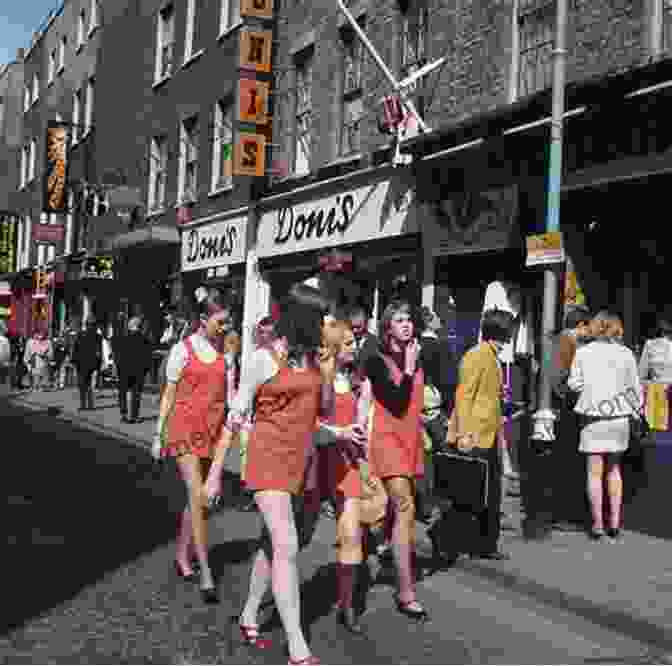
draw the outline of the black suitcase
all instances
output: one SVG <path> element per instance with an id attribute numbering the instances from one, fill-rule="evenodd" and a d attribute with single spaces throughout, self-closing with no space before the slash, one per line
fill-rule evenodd
<path id="1" fill-rule="evenodd" d="M 478 517 L 470 511 L 454 507 L 442 508 L 440 518 L 431 526 L 427 533 L 432 543 L 432 561 L 431 570 L 436 571 L 451 567 L 461 554 L 471 554 L 480 550 L 480 523 Z"/>
<path id="2" fill-rule="evenodd" d="M 449 500 L 457 507 L 475 514 L 481 513 L 487 506 L 489 486 L 488 461 L 469 453 L 461 452 L 455 449 L 435 452 L 433 456 L 434 474 L 434 494 L 444 500 Z"/>

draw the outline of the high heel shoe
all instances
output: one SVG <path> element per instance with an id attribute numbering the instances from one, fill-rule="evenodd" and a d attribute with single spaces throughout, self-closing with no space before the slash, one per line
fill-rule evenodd
<path id="1" fill-rule="evenodd" d="M 176 560 L 174 563 L 176 573 L 178 577 L 182 579 L 186 582 L 193 582 L 197 581 L 198 577 L 195 571 L 190 572 L 192 573 L 186 574 L 179 563 Z"/>
<path id="2" fill-rule="evenodd" d="M 361 625 L 358 617 L 355 611 L 352 607 L 347 607 L 343 608 L 339 608 L 337 614 L 337 622 L 349 632 L 356 635 L 364 635 L 364 630 Z"/>
<path id="3" fill-rule="evenodd" d="M 321 663 L 319 659 L 316 656 L 312 655 L 300 660 L 294 660 L 290 658 L 288 662 L 288 666 L 316 665 L 320 665 Z"/>
<path id="4" fill-rule="evenodd" d="M 216 587 L 210 587 L 208 588 L 200 588 L 200 592 L 203 602 L 208 605 L 219 604 L 219 595 Z"/>
<path id="5" fill-rule="evenodd" d="M 258 626 L 244 625 L 240 624 L 240 616 L 232 616 L 230 620 L 233 634 L 233 626 L 238 637 L 238 642 L 242 644 L 245 648 L 251 651 L 259 651 L 268 650 L 273 645 L 271 640 L 260 636 Z M 231 639 L 230 644 L 229 656 L 234 657 L 234 641 Z"/>
<path id="6" fill-rule="evenodd" d="M 412 605 L 417 604 L 417 601 L 406 602 L 402 602 L 399 598 L 395 598 L 396 607 L 399 612 L 409 618 L 420 622 L 429 621 L 429 615 L 425 608 L 420 607 L 419 609 L 411 608 Z"/>

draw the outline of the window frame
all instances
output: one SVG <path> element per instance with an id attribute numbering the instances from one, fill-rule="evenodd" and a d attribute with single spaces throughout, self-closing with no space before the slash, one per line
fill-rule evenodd
<path id="1" fill-rule="evenodd" d="M 221 0 L 220 11 L 220 19 L 219 36 L 223 37 L 242 25 L 242 18 L 240 8 L 241 0 Z"/>
<path id="2" fill-rule="evenodd" d="M 37 141 L 34 137 L 29 143 L 28 164 L 28 175 L 27 182 L 31 183 L 35 181 L 37 170 Z"/>
<path id="3" fill-rule="evenodd" d="M 409 6 L 405 12 L 401 12 L 400 37 L 400 73 L 402 79 L 415 72 L 427 62 L 427 53 L 429 46 L 429 13 L 425 2 L 421 0 L 416 0 L 413 6 Z M 413 92 L 417 85 L 417 82 L 408 88 L 409 92 Z M 414 53 L 414 58 L 408 58 L 409 53 Z M 413 44 L 409 47 L 409 43 Z"/>
<path id="4" fill-rule="evenodd" d="M 82 7 L 78 13 L 77 26 L 77 37 L 76 52 L 80 52 L 86 43 L 88 35 L 88 32 L 86 24 L 86 10 Z"/>
<path id="5" fill-rule="evenodd" d="M 556 0 L 518 0 L 516 10 L 516 23 L 518 51 L 517 56 L 518 65 L 517 70 L 516 95 L 517 99 L 523 98 L 549 88 L 552 84 L 552 55 L 555 39 Z M 526 58 L 527 54 L 536 54 L 536 63 L 532 67 Z M 525 31 L 523 26 L 529 20 L 531 28 Z M 534 79 L 534 83 L 530 84 L 530 72 Z M 541 86 L 538 79 L 542 81 Z"/>
<path id="6" fill-rule="evenodd" d="M 39 100 L 40 94 L 40 80 L 38 74 L 34 73 L 32 78 L 31 89 L 31 105 L 33 105 Z"/>
<path id="7" fill-rule="evenodd" d="M 67 35 L 62 35 L 59 39 L 58 55 L 57 70 L 56 74 L 58 75 L 62 74 L 65 69 L 65 53 L 67 46 Z"/>
<path id="8" fill-rule="evenodd" d="M 58 50 L 59 49 L 55 48 L 50 51 L 48 61 L 48 85 L 52 85 L 56 77 L 57 66 Z"/>
<path id="9" fill-rule="evenodd" d="M 198 18 L 197 13 L 197 0 L 187 0 L 186 12 L 185 35 L 184 47 L 183 66 L 188 64 L 204 53 L 204 46 L 194 50 L 194 42 L 197 32 L 196 30 Z"/>
<path id="10" fill-rule="evenodd" d="M 210 195 L 214 195 L 233 189 L 234 184 L 233 177 L 233 157 L 234 123 L 236 104 L 235 95 L 216 101 L 214 111 L 214 123 L 211 172 Z M 230 145 L 231 155 L 229 160 L 231 173 L 227 175 L 223 173 L 222 147 L 226 144 Z"/>
<path id="11" fill-rule="evenodd" d="M 361 119 L 364 114 L 360 114 L 356 122 L 347 123 L 348 109 L 357 104 L 363 105 L 363 77 L 365 63 L 364 59 L 365 53 L 363 44 L 352 28 L 347 27 L 340 30 L 340 36 L 339 45 L 342 51 L 341 63 L 342 69 L 340 107 L 340 122 L 338 142 L 338 158 L 347 158 L 357 156 L 361 151 Z M 349 85 L 350 69 L 348 62 L 349 59 L 355 62 L 352 66 L 356 71 L 354 85 Z M 355 127 L 357 145 L 354 149 L 352 137 L 348 139 L 348 150 L 345 149 L 346 137 L 352 133 L 351 127 Z M 363 16 L 358 21 L 362 27 L 365 20 Z"/>
<path id="12" fill-rule="evenodd" d="M 168 164 L 168 143 L 166 135 L 155 135 L 150 139 L 149 152 L 150 163 L 149 168 L 148 197 L 148 211 L 150 215 L 159 213 L 164 211 L 166 207 Z M 161 187 L 163 189 L 157 188 L 157 176 L 162 176 Z"/>
<path id="13" fill-rule="evenodd" d="M 313 123 L 314 117 L 313 94 L 314 59 L 314 46 L 311 45 L 294 56 L 295 76 L 295 91 L 293 123 L 294 127 L 292 147 L 292 174 L 296 177 L 301 177 L 309 174 L 311 170 L 313 143 Z M 299 151 L 303 143 L 303 155 L 306 163 L 303 172 L 297 168 L 299 161 Z M 308 144 L 300 140 L 307 136 Z"/>
<path id="14" fill-rule="evenodd" d="M 82 89 L 81 87 L 76 89 L 73 93 L 72 125 L 71 139 L 73 147 L 79 142 L 83 135 L 80 134 L 80 129 L 83 99 Z"/>
<path id="15" fill-rule="evenodd" d="M 86 85 L 86 91 L 85 98 L 83 131 L 82 138 L 88 137 L 93 128 L 93 118 L 94 110 L 93 108 L 95 100 L 95 77 L 88 77 Z"/>
<path id="16" fill-rule="evenodd" d="M 89 19 L 89 26 L 87 38 L 91 36 L 100 25 L 100 8 L 98 0 L 91 0 L 90 6 Z"/>
<path id="17" fill-rule="evenodd" d="M 31 102 L 32 96 L 30 86 L 24 83 L 23 98 L 23 112 L 26 113 L 28 112 L 31 106 Z"/>
<path id="18" fill-rule="evenodd" d="M 159 9 L 157 16 L 156 55 L 154 85 L 157 85 L 169 79 L 173 75 L 175 67 L 175 7 L 173 3 L 168 3 Z M 170 48 L 170 58 L 166 68 L 164 54 L 167 48 Z M 165 39 L 170 32 L 170 42 Z M 167 68 L 167 72 L 163 71 Z"/>
<path id="19" fill-rule="evenodd" d="M 198 113 L 180 120 L 179 135 L 180 143 L 178 173 L 178 204 L 191 203 L 198 201 L 198 176 L 200 152 L 199 137 L 200 129 Z M 187 195 L 187 181 L 190 172 L 193 179 L 193 191 L 189 192 L 190 196 Z M 195 159 L 189 159 L 187 154 L 191 148 L 196 154 Z M 190 165 L 196 166 L 190 171 Z M 195 136 L 195 140 L 190 141 L 188 140 Z"/>

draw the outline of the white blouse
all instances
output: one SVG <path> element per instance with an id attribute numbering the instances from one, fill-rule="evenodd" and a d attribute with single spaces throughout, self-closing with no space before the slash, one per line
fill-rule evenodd
<path id="1" fill-rule="evenodd" d="M 662 383 L 672 383 L 672 341 L 663 337 L 647 341 L 641 355 L 639 367 L 639 376 L 642 381 L 650 381 Z"/>

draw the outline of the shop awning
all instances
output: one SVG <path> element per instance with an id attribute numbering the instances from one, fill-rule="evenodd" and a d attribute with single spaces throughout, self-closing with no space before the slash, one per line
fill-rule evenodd
<path id="1" fill-rule="evenodd" d="M 462 121 L 445 125 L 427 134 L 417 136 L 402 143 L 401 152 L 421 157 L 481 140 L 486 140 L 522 129 L 529 124 L 540 125 L 550 121 L 552 102 L 552 90 L 548 89 L 514 103 L 498 107 L 493 110 Z M 625 71 L 607 74 L 567 84 L 565 105 L 568 112 L 585 107 L 602 107 L 610 109 L 631 94 L 672 82 L 672 57 Z"/>
<path id="2" fill-rule="evenodd" d="M 138 229 L 106 239 L 105 244 L 105 249 L 123 249 L 133 247 L 172 244 L 179 244 L 180 240 L 179 232 L 176 227 L 172 227 L 160 225 L 156 225 Z"/>

